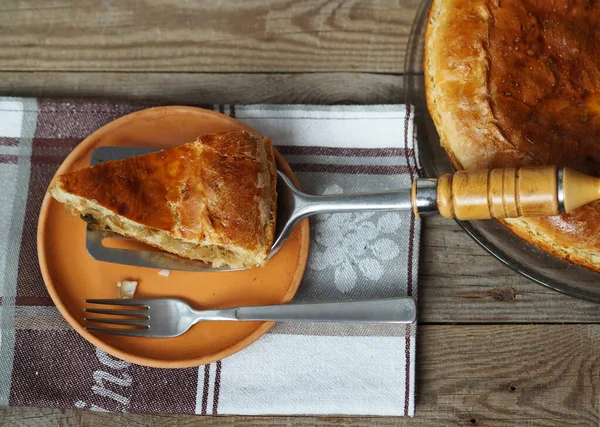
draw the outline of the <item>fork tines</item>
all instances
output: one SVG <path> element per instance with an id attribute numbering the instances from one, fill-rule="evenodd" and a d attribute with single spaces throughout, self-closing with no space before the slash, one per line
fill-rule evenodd
<path id="1" fill-rule="evenodd" d="M 123 306 L 123 309 L 113 308 L 84 308 L 83 311 L 87 313 L 99 314 L 111 316 L 132 317 L 130 318 L 92 317 L 84 317 L 84 321 L 104 324 L 124 326 L 122 328 L 102 328 L 91 326 L 84 326 L 84 329 L 94 332 L 100 332 L 130 336 L 142 336 L 146 334 L 149 327 L 147 323 L 149 319 L 147 301 L 143 300 L 113 299 L 88 299 L 84 302 L 91 304 L 95 304 L 119 306 Z"/>

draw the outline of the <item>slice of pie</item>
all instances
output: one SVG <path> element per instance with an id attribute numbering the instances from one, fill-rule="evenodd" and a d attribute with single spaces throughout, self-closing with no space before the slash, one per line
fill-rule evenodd
<path id="1" fill-rule="evenodd" d="M 270 140 L 253 133 L 242 131 L 212 134 L 199 137 L 196 141 L 170 149 L 89 167 L 59 176 L 49 191 L 56 200 L 65 204 L 86 220 L 125 236 L 183 257 L 204 261 L 215 266 L 248 267 L 264 265 L 274 238 L 276 211 L 276 168 Z"/>
<path id="2" fill-rule="evenodd" d="M 457 169 L 481 169 L 497 167 L 540 165 L 566 166 L 598 177 L 600 171 L 600 3 L 582 0 L 434 0 L 428 15 L 425 48 L 425 80 L 428 107 L 439 134 L 441 142 Z M 509 219 L 502 223 L 524 239 L 563 259 L 600 271 L 600 200 L 563 215 L 551 217 Z"/>

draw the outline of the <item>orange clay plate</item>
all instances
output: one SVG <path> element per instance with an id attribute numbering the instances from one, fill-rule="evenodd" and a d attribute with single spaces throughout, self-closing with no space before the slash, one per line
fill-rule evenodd
<path id="1" fill-rule="evenodd" d="M 41 271 L 49 293 L 62 315 L 77 332 L 94 345 L 114 356 L 141 365 L 164 368 L 178 368 L 196 366 L 219 360 L 243 349 L 263 335 L 274 325 L 270 322 L 201 322 L 179 337 L 166 339 L 126 337 L 89 332 L 83 329 L 83 300 L 87 298 L 117 298 L 117 281 L 132 279 L 139 282 L 135 296 L 141 298 L 174 297 L 183 299 L 198 309 L 208 309 L 247 305 L 281 304 L 290 302 L 298 289 L 306 265 L 309 243 L 309 233 L 307 219 L 298 225 L 285 245 L 264 267 L 234 272 L 208 273 L 173 271 L 169 277 L 160 276 L 157 270 L 96 261 L 89 256 L 85 247 L 85 223 L 79 217 L 68 214 L 63 206 L 46 195 L 42 205 L 38 228 L 38 249 Z M 65 160 L 56 175 L 88 166 L 92 151 L 100 146 L 131 146 L 157 148 L 168 148 L 195 140 L 198 135 L 215 132 L 252 129 L 230 117 L 211 111 L 198 108 L 174 106 L 146 109 L 117 119 L 88 136 Z M 276 151 L 280 168 L 291 176 L 291 169 Z"/>

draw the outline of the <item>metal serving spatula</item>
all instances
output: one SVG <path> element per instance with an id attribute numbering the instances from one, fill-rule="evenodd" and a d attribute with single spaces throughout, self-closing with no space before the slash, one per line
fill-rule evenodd
<path id="1" fill-rule="evenodd" d="M 319 213 L 335 213 L 365 211 L 400 211 L 413 210 L 416 215 L 438 212 L 444 217 L 465 220 L 535 216 L 551 216 L 570 211 L 600 198 L 600 178 L 592 177 L 568 168 L 545 166 L 468 171 L 461 171 L 443 176 L 438 179 L 418 178 L 413 181 L 412 188 L 379 193 L 329 195 L 319 196 L 304 193 L 295 188 L 290 179 L 278 170 L 277 188 L 278 196 L 276 233 L 270 256 L 274 255 L 282 246 L 300 220 Z M 122 238 L 114 233 L 87 226 L 86 246 L 90 255 L 97 260 L 150 268 L 208 272 L 237 270 L 230 267 L 215 268 L 203 262 L 190 260 L 163 252 L 112 248 L 102 245 L 105 238 Z M 92 152 L 91 165 L 110 160 L 117 160 L 154 151 L 150 149 L 122 147 L 101 147 Z"/>

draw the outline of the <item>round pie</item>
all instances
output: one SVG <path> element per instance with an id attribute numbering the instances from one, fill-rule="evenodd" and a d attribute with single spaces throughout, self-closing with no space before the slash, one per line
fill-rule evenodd
<path id="1" fill-rule="evenodd" d="M 428 14 L 425 53 L 425 77 L 427 104 L 443 145 L 456 168 L 463 169 L 540 165 L 567 166 L 591 175 L 600 175 L 600 2 L 581 0 L 434 0 Z M 600 271 L 600 202 L 596 201 L 571 213 L 553 217 L 502 220 L 503 224 L 520 237 L 563 259 Z"/>

